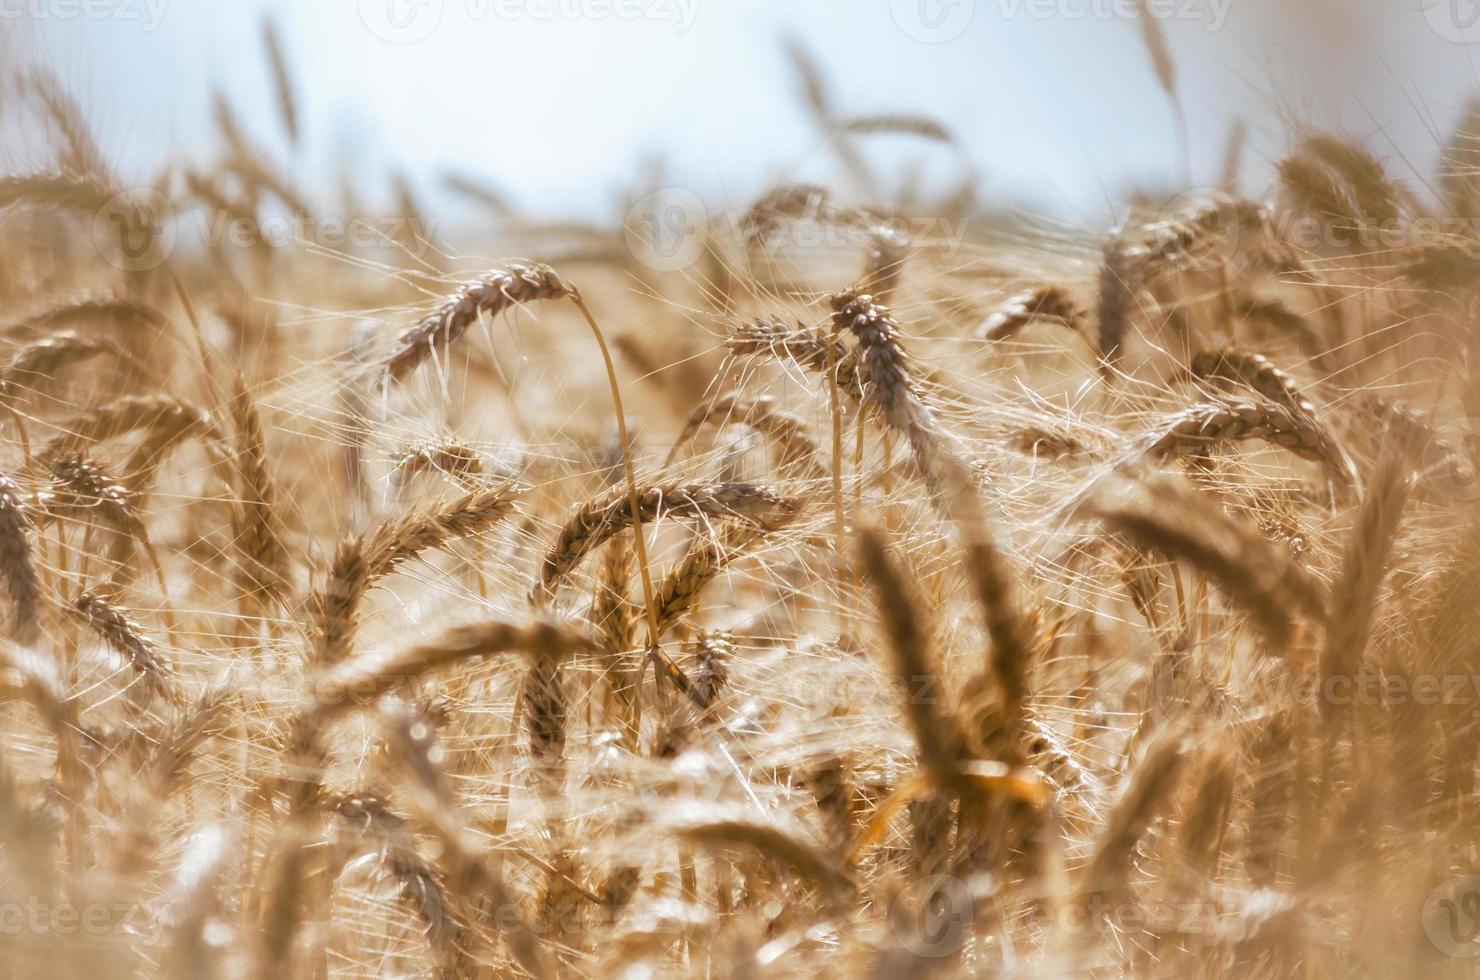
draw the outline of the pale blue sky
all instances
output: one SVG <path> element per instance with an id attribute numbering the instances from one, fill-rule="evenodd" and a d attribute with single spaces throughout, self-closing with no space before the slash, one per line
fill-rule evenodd
<path id="1" fill-rule="evenodd" d="M 46 56 L 79 94 L 124 176 L 142 179 L 163 154 L 210 148 L 210 88 L 224 86 L 261 140 L 287 158 L 273 112 L 258 30 L 259 12 L 271 9 L 281 21 L 304 106 L 307 146 L 294 165 L 307 185 L 326 180 L 336 161 L 348 159 L 371 187 L 394 162 L 426 188 L 439 167 L 452 164 L 486 176 L 532 213 L 577 216 L 608 205 L 645 157 L 664 155 L 673 181 L 713 200 L 746 201 L 769 179 L 817 156 L 778 38 L 787 33 L 805 42 L 824 64 L 840 109 L 853 113 L 922 110 L 956 130 L 981 170 L 984 195 L 1049 211 L 1084 216 L 1124 190 L 1130 174 L 1175 176 L 1174 130 L 1133 21 L 1106 15 L 1128 0 L 255 0 L 0 0 L 0 13 L 26 29 L 9 33 L 10 58 Z M 1477 79 L 1472 48 L 1445 37 L 1445 17 L 1418 8 L 1424 0 L 1160 0 L 1193 129 L 1196 179 L 1207 183 L 1216 171 L 1227 121 L 1238 114 L 1254 123 L 1253 164 L 1275 152 L 1295 120 L 1335 121 L 1383 154 L 1402 153 L 1427 167 L 1438 138 Z M 388 3 L 409 14 L 441 13 L 424 37 L 406 44 L 386 42 Z M 937 14 L 949 39 L 922 39 Z M 949 159 L 918 145 L 907 152 L 937 159 L 948 173 Z M 23 164 L 26 151 L 5 148 L 6 166 Z M 645 12 L 637 20 L 617 17 L 614 7 Z M 427 28 L 412 16 L 410 34 Z"/>

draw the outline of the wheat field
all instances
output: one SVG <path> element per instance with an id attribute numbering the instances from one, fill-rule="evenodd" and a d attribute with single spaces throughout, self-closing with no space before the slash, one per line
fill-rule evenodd
<path id="1" fill-rule="evenodd" d="M 335 199 L 317 199 L 218 93 L 212 151 L 171 161 L 147 187 L 123 187 L 80 102 L 43 67 L 6 76 L 3 107 L 53 163 L 0 177 L 0 694 L 0 972 L 11 977 L 727 976 L 1463 977 L 1480 951 L 1480 475 L 1480 228 L 1480 101 L 1457 121 L 1425 186 L 1397 180 L 1376 148 L 1312 122 L 1293 131 L 1273 182 L 1253 187 L 1232 125 L 1222 183 L 1133 195 L 1118 228 L 1091 230 L 999 210 L 978 196 L 954 134 L 928 115 L 847 115 L 810 53 L 790 45 L 798 94 L 847 181 L 779 184 L 736 213 L 695 209 L 637 181 L 626 221 L 540 222 L 464 172 L 444 176 L 461 208 L 445 234 L 405 179 L 378 210 L 348 178 Z M 869 157 L 877 135 L 914 142 L 962 165 L 961 182 L 897 187 Z M 262 33 L 283 137 L 301 135 L 294 69 L 271 22 Z M 1179 113 L 1175 52 L 1145 16 L 1147 66 Z"/>

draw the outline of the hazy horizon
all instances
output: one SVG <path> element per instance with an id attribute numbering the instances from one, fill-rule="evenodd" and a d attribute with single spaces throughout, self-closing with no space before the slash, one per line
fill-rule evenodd
<path id="1" fill-rule="evenodd" d="M 828 178 L 826 154 L 801 102 L 782 39 L 794 38 L 814 54 L 827 76 L 836 111 L 849 114 L 921 112 L 949 127 L 974 162 L 983 200 L 1077 218 L 1100 213 L 1136 179 L 1141 187 L 1180 179 L 1173 116 L 1149 63 L 1127 0 L 828 0 L 803 5 L 763 0 L 741 6 L 698 0 L 359 0 L 358 4 L 256 0 L 229 5 L 195 0 L 2 0 L 7 19 L 41 35 L 51 68 L 74 90 L 125 181 L 144 182 L 174 149 L 197 153 L 212 146 L 211 93 L 224 90 L 254 136 L 311 188 L 326 188 L 346 169 L 370 196 L 381 192 L 391 171 L 404 168 L 419 191 L 435 199 L 435 177 L 452 162 L 500 187 L 520 209 L 541 217 L 571 217 L 610 207 L 641 169 L 662 162 L 664 182 L 740 207 L 778 176 Z M 1477 78 L 1469 50 L 1434 28 L 1435 11 L 1370 1 L 1152 0 L 1167 35 L 1191 126 L 1193 183 L 1214 180 L 1232 120 L 1249 122 L 1248 162 L 1256 173 L 1305 119 L 1334 120 L 1394 163 L 1394 173 L 1422 187 L 1438 145 Z M 293 68 L 306 138 L 292 158 L 275 115 L 259 29 L 264 13 L 278 20 Z M 893 165 L 915 161 L 948 178 L 955 161 L 938 147 L 906 140 L 875 139 L 867 152 Z M 833 25 L 841 15 L 850 27 L 841 37 Z"/>

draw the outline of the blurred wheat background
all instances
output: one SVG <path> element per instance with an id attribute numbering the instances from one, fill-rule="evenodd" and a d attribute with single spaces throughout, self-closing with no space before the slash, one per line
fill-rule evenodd
<path id="1" fill-rule="evenodd" d="M 723 4 L 710 0 L 376 0 L 290 4 L 152 0 L 0 0 L 0 975 L 21 977 L 728 976 L 1465 977 L 1480 955 L 1480 440 L 1480 77 L 1480 9 L 1463 0 L 1413 6 L 1329 0 L 916 0 Z"/>

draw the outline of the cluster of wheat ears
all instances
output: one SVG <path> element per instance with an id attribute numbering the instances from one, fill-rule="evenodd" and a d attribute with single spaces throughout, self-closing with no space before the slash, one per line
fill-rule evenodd
<path id="1" fill-rule="evenodd" d="M 22 114 L 55 163 L 0 179 L 0 579 L 5 625 L 0 647 L 0 972 L 7 976 L 944 975 L 1468 976 L 1480 914 L 1480 725 L 1480 482 L 1475 481 L 1480 235 L 1480 105 L 1457 124 L 1429 191 L 1414 192 L 1353 140 L 1300 131 L 1272 186 L 1247 197 L 1235 138 L 1221 189 L 1136 199 L 1110 235 L 994 212 L 961 187 L 884 189 L 867 151 L 879 133 L 959 156 L 949 131 L 922 116 L 848 116 L 802 49 L 791 49 L 802 91 L 850 190 L 782 182 L 731 223 L 714 220 L 692 265 L 655 272 L 621 228 L 538 223 L 465 175 L 448 177 L 469 226 L 530 259 L 474 259 L 409 233 L 376 248 L 127 246 L 105 232 L 146 230 L 65 87 L 41 69 L 8 79 L 4 112 Z M 218 98 L 219 156 L 171 163 L 145 197 L 180 214 L 314 214 L 314 203 Z M 288 63 L 267 30 L 286 145 L 300 138 Z M 1172 60 L 1149 23 L 1151 62 L 1175 102 Z M 396 181 L 395 213 L 421 215 L 409 181 Z M 373 213 L 346 174 L 342 213 Z"/>

